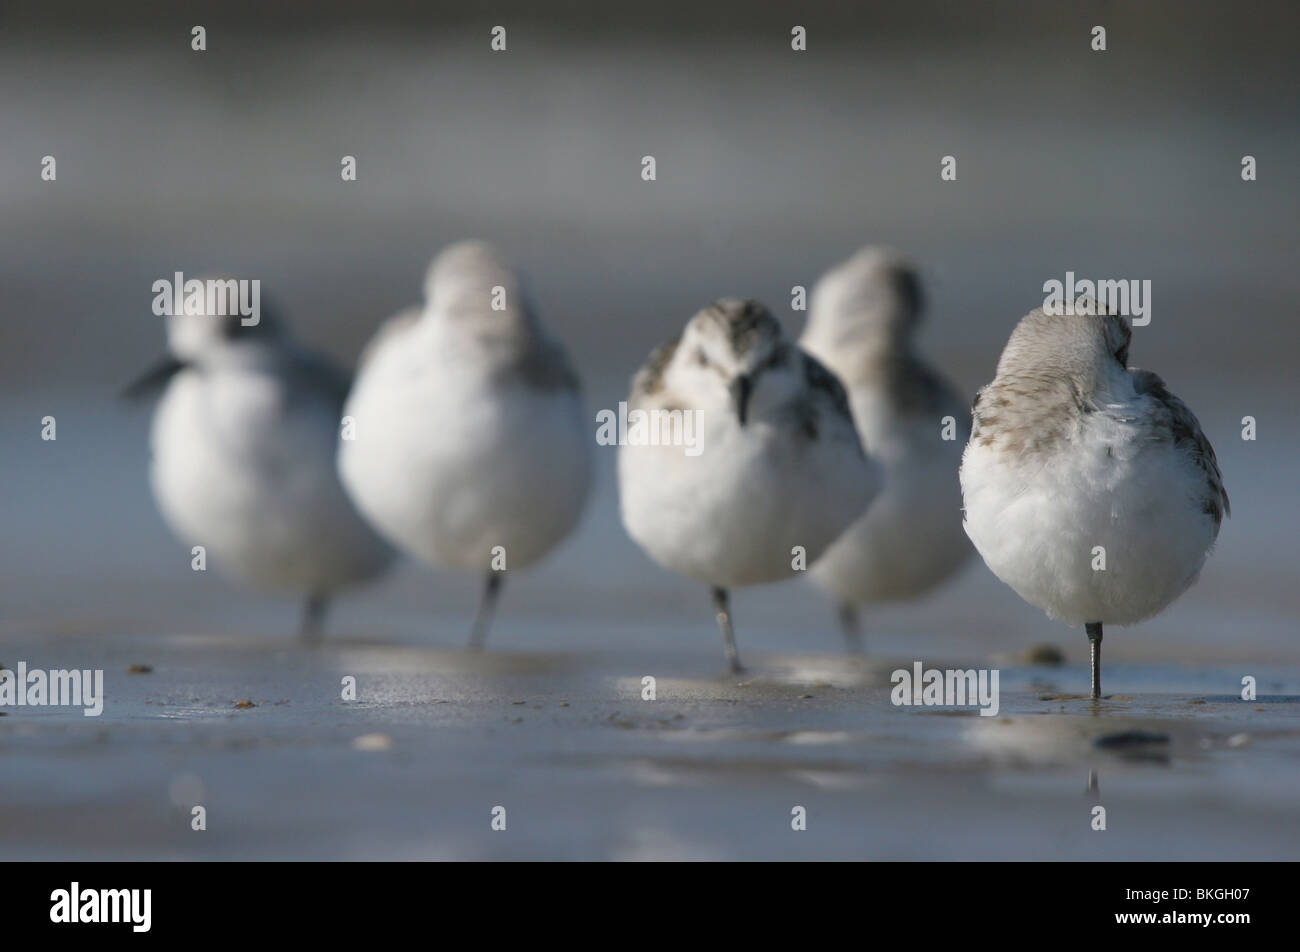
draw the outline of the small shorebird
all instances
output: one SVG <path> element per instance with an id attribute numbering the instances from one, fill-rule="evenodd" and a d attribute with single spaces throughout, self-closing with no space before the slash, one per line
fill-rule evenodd
<path id="1" fill-rule="evenodd" d="M 152 422 L 152 490 L 166 523 L 188 545 L 202 545 L 213 561 L 253 588 L 298 594 L 306 600 L 299 635 L 308 643 L 318 642 L 329 598 L 341 588 L 375 578 L 387 568 L 395 553 L 357 514 L 338 480 L 335 464 L 341 412 L 349 378 L 322 358 L 294 346 L 273 314 L 263 305 L 258 323 L 246 327 L 238 316 L 191 314 L 166 317 L 170 356 L 128 388 L 125 395 L 135 399 L 163 390 Z"/>
<path id="2" fill-rule="evenodd" d="M 385 322 L 363 355 L 356 382 L 343 413 L 355 432 L 340 442 L 339 472 L 358 508 L 384 536 L 404 550 L 436 566 L 483 573 L 486 582 L 468 643 L 471 651 L 483 646 L 506 570 L 522 569 L 538 560 L 577 525 L 589 488 L 592 435 L 582 411 L 579 381 L 562 346 L 546 334 L 516 276 L 488 244 L 471 241 L 450 245 L 435 258 L 426 275 L 424 308 L 405 311 Z"/>
<path id="3" fill-rule="evenodd" d="M 973 409 L 974 425 L 960 470 L 967 533 L 992 571 L 1028 602 L 1058 621 L 1084 627 L 1091 646 L 1092 698 L 1100 698 L 1100 652 L 1104 624 L 1130 625 L 1156 614 L 1194 583 L 1230 507 L 1215 455 L 1194 414 L 1154 373 L 1127 367 L 1131 330 L 1126 318 L 1101 313 L 1091 299 L 1080 299 L 1073 315 L 1054 316 L 1037 309 L 1020 320 L 1001 355 L 995 379 L 979 392 Z"/>
<path id="4" fill-rule="evenodd" d="M 810 565 L 861 513 L 879 489 L 878 467 L 864 454 L 842 385 L 821 363 L 786 339 L 778 322 L 759 302 L 726 298 L 700 311 L 688 322 L 682 335 L 655 350 L 633 379 L 628 404 L 631 412 L 697 414 L 700 453 L 693 456 L 666 442 L 637 445 L 629 439 L 619 451 L 620 508 L 630 536 L 659 564 L 711 587 L 730 672 L 741 671 L 728 602 L 729 588 L 780 580 L 797 574 L 800 551 Z"/>
<path id="5" fill-rule="evenodd" d="M 957 473 L 970 426 L 966 405 L 949 384 L 916 353 L 914 339 L 922 308 L 919 280 L 911 266 L 890 248 L 866 247 L 822 277 L 812 294 L 808 322 L 800 343 L 838 376 L 846 388 L 860 438 L 884 469 L 884 489 L 865 513 L 830 547 L 809 573 L 814 582 L 836 600 L 847 648 L 855 653 L 863 650 L 857 611 L 862 605 L 915 598 L 950 577 L 971 556 L 971 546 L 960 526 L 961 496 Z"/>

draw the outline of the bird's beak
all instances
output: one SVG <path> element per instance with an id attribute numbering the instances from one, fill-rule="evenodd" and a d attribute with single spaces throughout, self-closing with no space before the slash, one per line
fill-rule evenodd
<path id="1" fill-rule="evenodd" d="M 187 364 L 171 355 L 163 358 L 123 390 L 121 396 L 129 400 L 139 400 L 155 394 L 160 391 L 176 373 L 185 368 Z"/>
<path id="2" fill-rule="evenodd" d="M 751 376 L 747 374 L 740 374 L 730 384 L 730 394 L 740 427 L 745 426 L 747 418 L 747 410 L 753 387 L 753 381 Z"/>

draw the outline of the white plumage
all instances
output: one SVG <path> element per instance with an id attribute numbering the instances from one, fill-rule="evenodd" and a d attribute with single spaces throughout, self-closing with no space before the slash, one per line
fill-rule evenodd
<path id="1" fill-rule="evenodd" d="M 344 412 L 354 425 L 354 438 L 340 443 L 339 472 L 358 507 L 379 531 L 405 551 L 435 566 L 487 573 L 488 589 L 472 641 L 480 644 L 500 579 L 501 559 L 507 570 L 523 569 L 537 561 L 576 526 L 589 489 L 592 433 L 583 415 L 578 381 L 562 348 L 543 331 L 516 277 L 487 244 L 466 241 L 443 250 L 428 271 L 425 308 L 402 313 L 385 324 L 367 350 Z"/>
<path id="2" fill-rule="evenodd" d="M 339 482 L 334 462 L 347 377 L 324 361 L 293 346 L 270 313 L 262 313 L 260 324 L 244 327 L 239 318 L 201 314 L 168 317 L 169 342 L 174 361 L 152 376 L 155 384 L 170 376 L 152 422 L 151 484 L 161 512 L 174 533 L 188 545 L 203 545 L 210 560 L 252 587 L 302 596 L 308 602 L 302 632 L 309 640 L 317 637 L 326 599 L 341 588 L 373 578 L 386 568 L 394 553 L 358 515 Z"/>

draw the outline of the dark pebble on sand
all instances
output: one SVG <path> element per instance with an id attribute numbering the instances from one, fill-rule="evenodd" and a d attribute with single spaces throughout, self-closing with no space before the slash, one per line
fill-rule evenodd
<path id="1" fill-rule="evenodd" d="M 1170 735 L 1138 730 L 1129 730 L 1098 736 L 1093 743 L 1094 747 L 1105 749 L 1121 749 L 1156 744 L 1165 744 L 1170 742 Z"/>
<path id="2" fill-rule="evenodd" d="M 1030 647 L 1020 654 L 1019 660 L 1022 664 L 1048 666 L 1059 666 L 1065 662 L 1065 654 L 1056 644 L 1042 643 Z"/>

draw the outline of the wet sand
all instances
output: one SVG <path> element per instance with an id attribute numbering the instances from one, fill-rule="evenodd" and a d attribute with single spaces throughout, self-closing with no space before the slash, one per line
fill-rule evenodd
<path id="1" fill-rule="evenodd" d="M 1100 704 L 1072 695 L 1087 685 L 1083 666 L 1036 667 L 996 658 L 927 658 L 927 667 L 997 666 L 1001 677 L 1001 710 L 995 718 L 955 709 L 893 707 L 889 674 L 913 659 L 754 654 L 745 678 L 723 678 L 711 642 L 696 652 L 464 653 L 336 636 L 320 651 L 301 649 L 284 639 L 223 636 L 27 636 L 9 632 L 1 661 L 39 667 L 103 667 L 107 702 L 98 719 L 70 709 L 9 708 L 0 722 L 0 857 L 22 859 L 1292 859 L 1300 852 L 1300 669 L 1252 667 L 1261 694 L 1255 703 L 1238 699 L 1239 672 L 1229 667 L 1116 663 L 1107 673 L 1118 691 Z M 192 804 L 207 808 L 207 830 L 190 830 Z M 641 700 L 642 677 L 655 676 L 657 700 Z M 1091 830 L 1093 805 L 1107 810 L 1107 830 Z M 357 701 L 341 699 L 341 681 L 356 677 Z M 790 829 L 795 806 L 807 809 L 807 830 Z M 495 806 L 506 807 L 506 830 L 490 829 Z"/>

